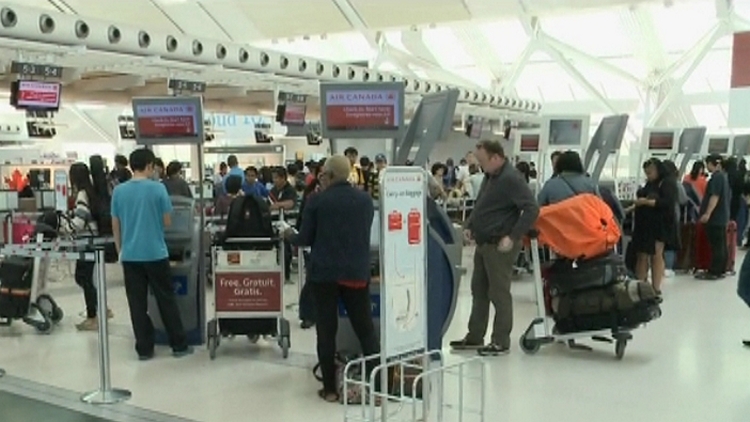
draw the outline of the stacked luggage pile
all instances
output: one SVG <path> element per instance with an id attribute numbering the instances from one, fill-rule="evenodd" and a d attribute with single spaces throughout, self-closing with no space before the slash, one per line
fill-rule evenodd
<path id="1" fill-rule="evenodd" d="M 614 343 L 617 357 L 622 358 L 628 341 L 632 338 L 632 330 L 661 316 L 660 298 L 650 283 L 630 279 L 623 257 L 615 251 L 621 239 L 621 229 L 611 209 L 597 195 L 582 193 L 553 205 L 542 207 L 535 229 L 530 233 L 533 271 L 537 301 L 538 315 L 521 337 L 521 349 L 530 354 L 537 352 L 542 345 L 563 341 L 576 348 L 585 348 L 575 345 L 575 339 L 586 338 Z M 549 248 L 557 258 L 542 268 L 538 253 L 540 245 Z M 554 320 L 554 328 L 549 322 Z"/>
<path id="2" fill-rule="evenodd" d="M 542 271 L 548 291 L 547 312 L 554 319 L 556 332 L 563 334 L 607 329 L 630 330 L 659 317 L 661 313 L 659 304 L 660 300 L 650 283 L 628 279 L 623 257 L 613 251 L 600 256 L 584 260 L 557 259 Z"/>

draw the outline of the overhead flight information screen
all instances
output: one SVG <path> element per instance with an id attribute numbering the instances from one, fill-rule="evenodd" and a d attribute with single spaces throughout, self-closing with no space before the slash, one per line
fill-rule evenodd
<path id="1" fill-rule="evenodd" d="M 202 102 L 199 97 L 165 97 L 159 98 L 133 99 L 134 118 L 137 140 L 148 142 L 196 143 L 203 141 L 203 119 Z"/>
<path id="2" fill-rule="evenodd" d="M 323 136 L 327 138 L 393 138 L 398 136 L 404 128 L 404 91 L 403 84 L 391 83 L 373 83 L 369 84 L 321 84 L 321 96 L 322 126 Z"/>

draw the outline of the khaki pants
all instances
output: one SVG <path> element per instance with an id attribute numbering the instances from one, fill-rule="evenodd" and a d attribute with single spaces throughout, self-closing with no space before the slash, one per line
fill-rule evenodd
<path id="1" fill-rule="evenodd" d="M 472 342 L 482 342 L 485 336 L 489 320 L 489 306 L 491 302 L 495 309 L 495 316 L 493 326 L 492 343 L 502 347 L 510 347 L 510 335 L 513 323 L 513 308 L 511 290 L 511 282 L 513 274 L 513 266 L 519 254 L 521 246 L 520 242 L 509 252 L 499 252 L 495 243 L 477 245 L 474 256 L 474 268 L 471 281 L 472 301 L 472 310 L 468 326 L 469 332 L 467 339 Z"/>

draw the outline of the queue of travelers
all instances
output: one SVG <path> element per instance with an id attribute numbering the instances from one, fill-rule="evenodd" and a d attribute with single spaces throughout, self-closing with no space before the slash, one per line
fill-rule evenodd
<path id="1" fill-rule="evenodd" d="M 342 155 L 335 155 L 319 161 L 297 162 L 285 167 L 241 167 L 237 156 L 230 155 L 214 177 L 217 213 L 226 212 L 235 198 L 254 195 L 268 200 L 270 210 L 299 210 L 295 227 L 282 231 L 286 243 L 285 272 L 289 276 L 292 246 L 309 248 L 304 260 L 307 282 L 300 293 L 299 314 L 302 329 L 315 327 L 323 387 L 317 394 L 327 402 L 339 402 L 341 393 L 337 384 L 336 341 L 339 302 L 344 306 L 365 354 L 377 354 L 380 349 L 372 319 L 368 286 L 370 279 L 370 234 L 374 213 L 373 200 L 379 200 L 379 178 L 389 162 L 384 154 L 377 154 L 373 160 L 360 156 L 356 148 L 347 148 Z M 465 337 L 449 343 L 454 349 L 476 349 L 481 356 L 507 355 L 511 348 L 510 335 L 513 325 L 513 303 L 510 284 L 523 239 L 535 223 L 541 207 L 553 205 L 583 192 L 600 196 L 609 204 L 607 194 L 586 173 L 578 152 L 562 150 L 551 155 L 553 174 L 536 193 L 529 184 L 537 178 L 535 163 L 512 162 L 498 141 L 482 141 L 456 165 L 452 159 L 430 165 L 429 194 L 435 199 L 444 199 L 455 189 L 476 202 L 464 226 L 464 238 L 475 245 L 471 279 L 472 307 Z M 69 170 L 76 203 L 69 230 L 97 230 L 94 215 L 99 214 L 100 197 L 111 195 L 112 228 L 124 275 L 138 358 L 145 361 L 154 357 L 153 325 L 147 313 L 146 298 L 150 288 L 155 294 L 175 357 L 190 355 L 171 286 L 163 230 L 171 223 L 169 195 L 193 196 L 177 160 L 165 165 L 150 150 L 138 149 L 127 158 L 117 155 L 108 188 L 99 189 L 85 164 L 75 163 Z M 632 213 L 635 226 L 630 246 L 635 262 L 633 270 L 637 279 L 651 282 L 658 294 L 682 244 L 680 223 L 690 211 L 705 227 L 712 251 L 712 266 L 703 278 L 714 280 L 724 276 L 727 258 L 726 231 L 730 220 L 738 223 L 737 244 L 743 245 L 748 208 L 745 199 L 750 193 L 750 183 L 744 162 L 713 155 L 698 163 L 681 179 L 674 162 L 651 158 L 642 165 L 646 183 L 638 190 L 633 205 L 614 214 Z M 77 328 L 88 331 L 97 329 L 96 289 L 93 283 L 93 267 L 78 261 L 75 276 L 84 293 L 87 317 Z M 741 268 L 739 295 L 750 305 L 750 261 L 746 260 Z M 490 304 L 495 309 L 489 343 L 484 342 L 490 321 Z"/>

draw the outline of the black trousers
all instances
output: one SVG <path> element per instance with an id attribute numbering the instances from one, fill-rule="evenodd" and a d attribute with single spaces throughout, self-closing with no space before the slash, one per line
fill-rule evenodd
<path id="1" fill-rule="evenodd" d="M 292 260 L 293 250 L 291 243 L 285 240 L 284 243 L 284 260 L 285 280 L 291 280 L 291 266 Z"/>
<path id="2" fill-rule="evenodd" d="M 299 320 L 310 322 L 315 322 L 315 303 L 314 292 L 313 294 L 311 283 L 305 282 L 301 290 L 299 300 Z M 308 265 L 309 253 L 304 253 L 304 269 L 299 269 L 299 271 L 308 271 L 309 263 Z"/>
<path id="3" fill-rule="evenodd" d="M 715 225 L 707 224 L 705 227 L 707 239 L 711 248 L 711 263 L 708 271 L 710 275 L 723 276 L 726 271 L 728 262 L 727 225 Z"/>
<path id="4" fill-rule="evenodd" d="M 328 393 L 334 393 L 338 391 L 336 375 L 336 338 L 339 318 L 338 309 L 339 299 L 343 302 L 352 326 L 359 340 L 364 356 L 379 354 L 379 342 L 374 327 L 371 306 L 371 302 L 368 288 L 355 289 L 342 286 L 334 282 L 311 282 L 311 286 L 315 300 L 317 344 L 317 352 L 323 380 L 324 390 Z M 372 362 L 372 368 L 367 368 L 368 375 L 378 362 Z"/>
<path id="5" fill-rule="evenodd" d="M 96 288 L 94 284 L 94 276 L 95 262 L 80 260 L 76 262 L 74 276 L 75 281 L 83 290 L 86 309 L 87 319 L 96 318 L 97 316 L 98 301 Z"/>
<path id="6" fill-rule="evenodd" d="M 136 341 L 136 350 L 140 357 L 153 355 L 155 342 L 155 330 L 151 319 L 148 313 L 148 293 L 150 288 L 154 295 L 158 306 L 160 315 L 168 335 L 171 347 L 175 351 L 184 351 L 187 347 L 187 341 L 176 300 L 171 277 L 170 264 L 168 259 L 158 261 L 148 262 L 122 262 L 127 297 L 131 318 L 132 326 Z"/>

